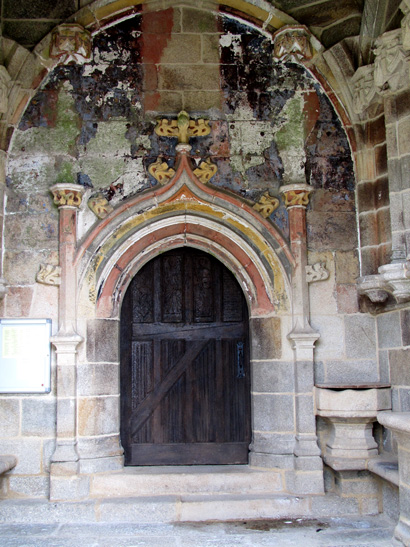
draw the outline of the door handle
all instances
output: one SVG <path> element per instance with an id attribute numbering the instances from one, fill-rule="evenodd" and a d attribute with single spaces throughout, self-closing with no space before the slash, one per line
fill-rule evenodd
<path id="1" fill-rule="evenodd" d="M 245 376 L 244 359 L 244 343 L 242 342 L 237 342 L 236 347 L 236 374 L 237 378 L 244 378 Z"/>

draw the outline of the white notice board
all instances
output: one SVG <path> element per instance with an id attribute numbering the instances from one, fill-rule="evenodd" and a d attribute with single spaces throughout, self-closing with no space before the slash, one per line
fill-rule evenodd
<path id="1" fill-rule="evenodd" d="M 50 370 L 51 366 L 50 353 L 51 319 L 0 319 L 0 393 L 41 393 L 50 391 Z"/>

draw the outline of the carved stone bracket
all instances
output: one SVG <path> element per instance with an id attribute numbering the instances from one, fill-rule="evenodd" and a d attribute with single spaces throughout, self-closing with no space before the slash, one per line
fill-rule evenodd
<path id="1" fill-rule="evenodd" d="M 358 278 L 357 283 L 358 294 L 367 296 L 373 303 L 379 304 L 386 301 L 390 293 L 398 304 L 404 303 L 410 301 L 410 261 L 404 262 L 392 263 L 378 267 L 379 274 L 370 276 L 366 276 Z"/>
<path id="2" fill-rule="evenodd" d="M 51 187 L 50 190 L 53 194 L 54 202 L 58 207 L 66 207 L 79 208 L 81 204 L 83 194 L 85 190 L 83 186 L 74 184 L 64 183 L 58 183 Z"/>
<path id="3" fill-rule="evenodd" d="M 164 185 L 172 179 L 175 174 L 175 170 L 169 166 L 166 162 L 162 161 L 160 156 L 155 162 L 151 164 L 148 168 L 149 173 L 161 184 Z"/>
<path id="4" fill-rule="evenodd" d="M 306 266 L 306 279 L 308 283 L 311 283 L 319 281 L 326 280 L 329 278 L 329 273 L 326 269 L 325 264 L 326 263 L 320 262 L 315 264 Z"/>
<path id="5" fill-rule="evenodd" d="M 299 26 L 286 26 L 277 31 L 274 36 L 274 51 L 273 55 L 276 60 L 284 62 L 289 61 L 299 62 L 309 60 L 313 57 L 314 50 L 321 50 L 322 47 L 318 41 L 314 39 L 310 33 L 308 32 L 306 27 L 297 25 Z"/>
<path id="6" fill-rule="evenodd" d="M 209 135 L 211 129 L 208 120 L 200 119 L 195 120 L 190 118 L 188 113 L 184 111 L 180 111 L 176 120 L 164 119 L 158 120 L 155 130 L 157 135 L 165 137 L 177 137 L 179 143 L 187 144 L 190 137 L 197 137 Z"/>
<path id="7" fill-rule="evenodd" d="M 253 207 L 256 211 L 260 213 L 264 218 L 268 218 L 279 206 L 279 201 L 277 198 L 270 195 L 269 192 L 265 192 L 261 197 L 258 203 L 256 203 Z"/>
<path id="8" fill-rule="evenodd" d="M 91 34 L 80 25 L 78 24 L 62 24 L 56 28 L 52 35 L 50 49 L 50 57 L 58 59 L 60 63 L 66 63 L 70 61 L 73 61 L 78 64 L 82 64 L 88 60 L 91 56 L 92 43 L 91 40 Z"/>
<path id="9" fill-rule="evenodd" d="M 61 284 L 61 267 L 56 265 L 46 264 L 40 264 L 40 268 L 37 274 L 36 279 L 37 282 L 42 284 L 49 285 L 57 286 Z"/>

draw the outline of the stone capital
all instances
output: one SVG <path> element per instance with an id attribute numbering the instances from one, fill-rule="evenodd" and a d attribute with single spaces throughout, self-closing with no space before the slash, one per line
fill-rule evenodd
<path id="1" fill-rule="evenodd" d="M 293 184 L 290 184 L 280 187 L 280 192 L 283 197 L 285 202 L 285 206 L 289 209 L 293 207 L 297 207 L 306 208 L 309 202 L 309 197 L 313 190 L 313 187 L 305 183 L 297 183 Z"/>
<path id="2" fill-rule="evenodd" d="M 320 338 L 320 334 L 312 328 L 307 320 L 304 321 L 303 326 L 299 320 L 297 320 L 295 325 L 291 332 L 286 336 L 291 343 L 296 356 L 296 360 L 309 361 L 313 360 L 313 352 L 316 341 Z"/>
<path id="3" fill-rule="evenodd" d="M 72 208 L 77 209 L 80 207 L 85 189 L 83 186 L 75 184 L 65 183 L 58 183 L 51 187 L 50 190 L 53 195 L 54 203 L 60 208 Z"/>
<path id="4" fill-rule="evenodd" d="M 83 341 L 82 337 L 73 331 L 65 331 L 61 328 L 58 333 L 50 338 L 51 343 L 55 346 L 57 354 L 75 354 L 77 350 L 77 346 Z"/>

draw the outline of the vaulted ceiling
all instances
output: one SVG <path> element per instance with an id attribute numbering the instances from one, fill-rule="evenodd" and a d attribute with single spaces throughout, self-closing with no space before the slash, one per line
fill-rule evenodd
<path id="1" fill-rule="evenodd" d="M 328 48 L 346 38 L 357 37 L 359 64 L 366 64 L 370 61 L 371 49 L 375 39 L 379 34 L 398 27 L 402 14 L 399 8 L 401 0 L 269 0 L 268 3 L 291 16 L 301 24 L 306 25 L 315 36 Z M 26 48 L 31 49 L 58 24 L 63 22 L 85 5 L 90 4 L 94 0 L 1 0 L 1 28 L 3 36 L 13 39 Z"/>

